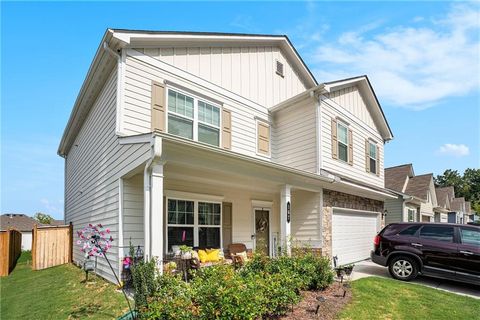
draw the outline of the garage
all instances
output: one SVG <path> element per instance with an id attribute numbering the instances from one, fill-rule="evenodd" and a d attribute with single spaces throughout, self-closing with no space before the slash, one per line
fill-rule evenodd
<path id="1" fill-rule="evenodd" d="M 333 256 L 338 256 L 337 265 L 342 265 L 357 262 L 369 258 L 373 245 L 373 240 L 380 227 L 380 220 L 378 212 L 352 210 L 346 209 L 334 209 L 332 221 L 332 250 Z"/>

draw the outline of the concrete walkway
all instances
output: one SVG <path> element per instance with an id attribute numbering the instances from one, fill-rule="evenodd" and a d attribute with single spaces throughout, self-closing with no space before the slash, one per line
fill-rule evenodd
<path id="1" fill-rule="evenodd" d="M 478 299 L 480 299 L 480 287 L 472 285 L 445 280 L 422 276 L 420 276 L 409 283 L 413 283 L 427 286 L 441 290 Z M 353 281 L 361 278 L 372 276 L 391 278 L 388 271 L 387 267 L 383 267 L 368 260 L 356 263 L 351 278 Z"/>

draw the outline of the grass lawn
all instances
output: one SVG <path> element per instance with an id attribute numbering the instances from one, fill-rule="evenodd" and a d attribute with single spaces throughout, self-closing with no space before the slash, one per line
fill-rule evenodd
<path id="1" fill-rule="evenodd" d="M 106 319 L 116 318 L 128 310 L 123 294 L 115 291 L 115 286 L 105 281 L 101 278 L 89 275 L 89 280 L 87 284 L 81 282 L 85 277 L 84 271 L 72 265 L 64 265 L 38 271 L 31 271 L 31 254 L 23 252 L 13 272 L 7 277 L 0 278 L 0 319 L 81 319 L 85 318 Z"/>
<path id="2" fill-rule="evenodd" d="M 352 302 L 339 314 L 339 319 L 433 319 L 437 320 L 446 319 L 450 320 L 457 319 L 480 319 L 480 300 L 462 296 L 427 287 L 420 285 L 405 283 L 391 279 L 387 279 L 375 277 L 369 277 L 352 282 L 352 291 L 353 295 Z"/>

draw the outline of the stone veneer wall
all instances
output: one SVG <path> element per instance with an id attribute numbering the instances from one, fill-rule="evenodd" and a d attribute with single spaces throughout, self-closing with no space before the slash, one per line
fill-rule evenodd
<path id="1" fill-rule="evenodd" d="M 322 228 L 323 245 L 322 252 L 323 255 L 332 258 L 332 225 L 333 207 L 379 212 L 383 212 L 383 202 L 376 200 L 357 196 L 335 191 L 323 189 L 323 205 Z M 384 224 L 383 219 L 382 221 L 382 227 Z"/>

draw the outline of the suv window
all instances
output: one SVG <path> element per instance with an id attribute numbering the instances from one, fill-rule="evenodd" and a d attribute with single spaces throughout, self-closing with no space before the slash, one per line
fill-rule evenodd
<path id="1" fill-rule="evenodd" d="M 478 230 L 467 228 L 461 228 L 461 240 L 463 244 L 473 245 L 480 246 L 480 231 Z"/>
<path id="2" fill-rule="evenodd" d="M 421 226 L 420 225 L 416 225 L 405 229 L 397 234 L 401 235 L 414 235 Z"/>
<path id="3" fill-rule="evenodd" d="M 421 230 L 420 231 L 420 237 L 426 239 L 434 240 L 438 241 L 453 242 L 454 234 L 454 229 L 453 227 L 445 226 L 423 226 Z"/>

